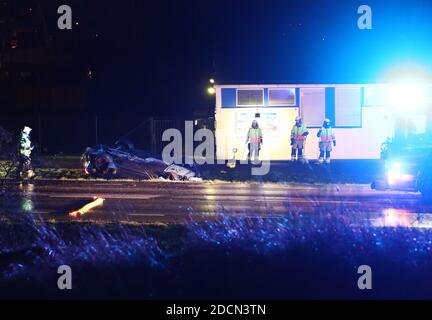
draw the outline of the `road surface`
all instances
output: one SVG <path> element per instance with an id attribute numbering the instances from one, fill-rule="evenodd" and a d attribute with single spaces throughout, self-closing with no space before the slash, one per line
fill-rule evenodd
<path id="1" fill-rule="evenodd" d="M 329 184 L 317 185 L 295 184 L 272 184 L 209 182 L 196 183 L 174 182 L 142 182 L 102 181 L 98 182 L 84 181 L 37 181 L 33 184 L 15 184 L 12 188 L 12 196 L 3 200 L 2 207 L 17 214 L 33 213 L 39 215 L 46 220 L 69 221 L 68 213 L 77 209 L 90 201 L 94 196 L 106 199 L 104 205 L 89 212 L 80 220 L 103 221 L 128 221 L 150 223 L 181 223 L 191 220 L 212 219 L 221 215 L 273 218 L 291 214 L 321 214 L 325 213 L 348 214 L 356 214 L 357 223 L 371 222 L 375 224 L 429 227 L 429 221 L 432 221 L 432 207 L 423 204 L 418 193 L 388 191 L 382 192 L 372 190 L 366 185 L 339 185 Z"/>

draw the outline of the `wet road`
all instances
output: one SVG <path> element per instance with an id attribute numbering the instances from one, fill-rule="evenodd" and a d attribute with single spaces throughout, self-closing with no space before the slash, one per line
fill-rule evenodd
<path id="1" fill-rule="evenodd" d="M 86 181 L 77 182 L 63 181 L 37 181 L 33 184 L 14 185 L 12 188 L 13 196 L 2 202 L 1 206 L 13 212 L 40 214 L 45 220 L 69 221 L 68 212 L 76 210 L 90 201 L 95 196 L 106 199 L 103 207 L 95 208 L 80 220 L 153 222 L 170 223 L 186 222 L 192 219 L 211 219 L 221 214 L 236 216 L 261 217 L 270 218 L 283 216 L 287 214 L 316 214 L 320 213 L 355 214 L 355 223 L 371 223 L 378 226 L 399 226 L 432 227 L 432 207 L 423 204 L 420 199 L 420 195 L 416 193 L 388 191 L 382 192 L 372 190 L 366 185 L 317 185 L 295 184 L 261 184 L 213 182 L 192 183 L 176 182 L 133 182 L 111 181 L 92 182 Z"/>

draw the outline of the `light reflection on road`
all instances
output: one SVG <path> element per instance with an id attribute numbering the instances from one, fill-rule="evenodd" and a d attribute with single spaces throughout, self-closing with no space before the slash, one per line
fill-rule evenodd
<path id="1" fill-rule="evenodd" d="M 22 197 L 20 203 L 20 207 L 22 212 L 26 212 L 29 213 L 33 212 L 34 208 L 33 198 L 34 194 L 34 185 L 30 183 L 20 183 L 19 188 L 20 189 L 22 193 Z"/>
<path id="2" fill-rule="evenodd" d="M 404 209 L 400 209 L 388 208 L 383 211 L 383 213 L 376 217 L 370 218 L 371 225 L 374 227 L 392 227 L 421 228 L 432 228 L 432 214 L 426 213 L 412 213 Z"/>
<path id="3" fill-rule="evenodd" d="M 227 218 L 246 217 L 250 218 L 279 219 L 289 218 L 306 223 L 324 223 L 320 220 L 323 214 L 342 219 L 343 223 L 347 225 L 383 228 L 432 228 L 432 206 L 423 204 L 419 194 L 406 192 L 377 192 L 364 185 L 303 185 L 228 183 L 202 183 L 198 184 L 164 183 L 102 183 L 38 182 L 34 184 L 18 184 L 10 197 L 2 201 L 3 208 L 11 212 L 19 212 L 41 214 L 42 219 L 69 220 L 67 213 L 78 208 L 89 199 L 96 195 L 106 199 L 104 207 L 95 209 L 90 219 L 97 221 L 117 221 L 186 223 L 191 220 L 198 221 L 215 220 L 223 216 Z"/>

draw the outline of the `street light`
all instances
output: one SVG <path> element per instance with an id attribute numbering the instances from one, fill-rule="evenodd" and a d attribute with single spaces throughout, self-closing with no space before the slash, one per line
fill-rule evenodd
<path id="1" fill-rule="evenodd" d="M 215 86 L 215 81 L 212 77 L 209 81 L 209 82 L 211 85 L 207 90 L 209 95 L 215 95 L 216 91 Z"/>

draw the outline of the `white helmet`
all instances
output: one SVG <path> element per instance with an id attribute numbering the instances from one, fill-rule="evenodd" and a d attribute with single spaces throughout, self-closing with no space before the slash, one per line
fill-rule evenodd
<path id="1" fill-rule="evenodd" d="M 302 121 L 302 118 L 299 116 L 298 115 L 295 119 L 296 122 L 298 122 Z"/>
<path id="2" fill-rule="evenodd" d="M 24 133 L 29 134 L 30 134 L 30 133 L 32 130 L 30 127 L 26 126 L 25 126 L 23 130 Z"/>

